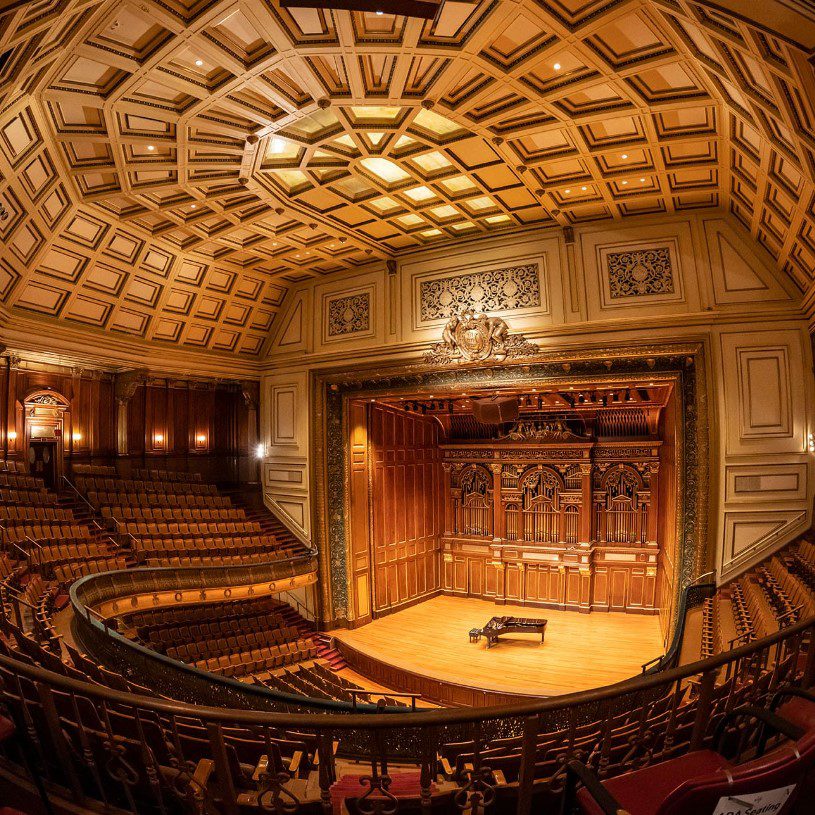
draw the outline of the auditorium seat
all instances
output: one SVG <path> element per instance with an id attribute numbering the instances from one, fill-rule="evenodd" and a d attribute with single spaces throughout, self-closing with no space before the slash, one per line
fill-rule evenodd
<path id="1" fill-rule="evenodd" d="M 706 815 L 713 812 L 721 798 L 732 798 L 797 785 L 815 765 L 815 728 L 808 729 L 765 710 L 747 706 L 733 711 L 726 722 L 732 724 L 736 718 L 745 717 L 755 720 L 761 729 L 766 728 L 783 741 L 764 753 L 763 744 L 758 745 L 755 756 L 741 763 L 735 763 L 724 756 L 722 748 L 727 739 L 727 728 L 720 727 L 714 749 L 697 750 L 669 761 L 621 775 L 603 782 L 585 765 L 576 760 L 568 764 L 568 788 L 563 811 L 569 811 L 578 780 L 583 786 L 575 793 L 578 810 L 585 815 L 615 815 L 624 811 L 632 815 Z M 795 791 L 779 814 L 790 811 L 794 800 Z"/>

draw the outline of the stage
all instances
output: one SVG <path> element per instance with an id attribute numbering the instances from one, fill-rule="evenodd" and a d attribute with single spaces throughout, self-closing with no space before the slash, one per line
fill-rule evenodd
<path id="1" fill-rule="evenodd" d="M 551 696 L 594 688 L 622 681 L 640 673 L 642 664 L 664 652 L 658 616 L 617 613 L 586 614 L 513 605 L 498 605 L 486 600 L 445 596 L 436 597 L 377 620 L 355 630 L 338 629 L 328 633 L 355 650 L 403 671 L 460 686 L 514 694 Z M 471 644 L 468 635 L 469 629 L 481 627 L 496 614 L 546 618 L 548 622 L 544 644 L 538 634 L 509 634 L 487 651 L 485 638 Z"/>

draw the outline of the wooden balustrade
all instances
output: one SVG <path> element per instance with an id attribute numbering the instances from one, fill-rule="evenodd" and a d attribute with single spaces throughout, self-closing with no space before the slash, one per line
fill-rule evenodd
<path id="1" fill-rule="evenodd" d="M 138 813 L 149 811 L 236 815 L 248 805 L 260 811 L 332 815 L 332 786 L 337 779 L 337 756 L 353 756 L 363 762 L 358 795 L 386 799 L 389 813 L 418 812 L 428 815 L 440 804 L 452 811 L 506 812 L 559 811 L 565 763 L 579 757 L 605 778 L 710 745 L 718 725 L 729 711 L 743 704 L 765 705 L 779 687 L 790 683 L 809 688 L 815 680 L 815 618 L 811 617 L 760 640 L 696 663 L 642 677 L 608 688 L 497 708 L 361 713 L 274 713 L 197 706 L 106 689 L 0 655 L 0 702 L 14 723 L 24 759 L 14 772 L 46 780 L 50 794 L 82 806 L 97 805 Z M 419 781 L 413 795 L 388 795 L 392 774 L 405 768 L 415 768 Z"/>

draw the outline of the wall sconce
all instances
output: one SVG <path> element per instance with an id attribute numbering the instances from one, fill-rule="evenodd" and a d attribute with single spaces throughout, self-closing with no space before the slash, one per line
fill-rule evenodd
<path id="1" fill-rule="evenodd" d="M 808 451 L 811 453 L 815 453 L 815 434 L 809 432 L 808 437 Z"/>
<path id="2" fill-rule="evenodd" d="M 73 442 L 77 442 L 81 441 L 83 437 L 81 432 L 73 432 L 72 435 L 72 440 Z"/>
<path id="3" fill-rule="evenodd" d="M 156 433 L 154 436 L 154 446 L 158 447 L 163 446 L 164 440 L 164 435 L 160 433 Z"/>
<path id="4" fill-rule="evenodd" d="M 11 441 L 16 441 L 17 437 L 17 432 L 15 431 L 10 431 L 7 435 L 8 440 Z"/>
<path id="5" fill-rule="evenodd" d="M 259 443 L 256 448 L 255 454 L 257 459 L 263 459 L 265 455 L 265 444 Z"/>
<path id="6" fill-rule="evenodd" d="M 204 434 L 199 434 L 195 436 L 196 443 L 200 446 L 205 446 L 207 441 L 207 436 Z"/>

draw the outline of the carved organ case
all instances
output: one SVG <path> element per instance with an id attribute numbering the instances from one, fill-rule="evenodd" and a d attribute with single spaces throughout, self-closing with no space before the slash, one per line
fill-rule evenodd
<path id="1" fill-rule="evenodd" d="M 653 501 L 659 469 L 659 440 L 644 444 L 583 442 L 442 445 L 448 527 L 443 538 L 444 590 L 449 593 L 586 611 L 607 610 L 657 613 L 656 591 L 659 543 L 658 501 Z"/>

